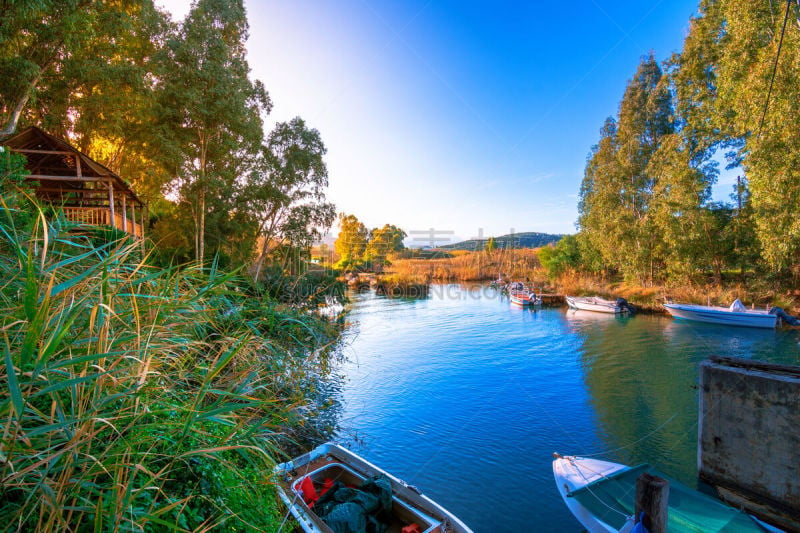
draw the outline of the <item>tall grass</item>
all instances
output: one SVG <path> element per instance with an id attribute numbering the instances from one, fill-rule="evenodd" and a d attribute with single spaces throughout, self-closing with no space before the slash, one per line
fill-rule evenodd
<path id="1" fill-rule="evenodd" d="M 150 267 L 140 244 L 126 239 L 105 241 L 70 231 L 63 221 L 47 219 L 33 202 L 12 201 L 4 194 L 0 211 L 0 428 L 0 517 L 10 531 L 274 531 L 281 518 L 268 475 L 279 453 L 278 444 L 308 410 L 305 391 L 297 389 L 332 337 L 322 321 L 267 299 L 257 298 L 248 284 L 227 274 L 194 266 L 159 269 Z"/>
<path id="2" fill-rule="evenodd" d="M 490 252 L 453 252 L 453 257 L 437 259 L 395 259 L 388 270 L 403 279 L 437 281 L 482 281 L 495 279 L 500 275 L 510 279 L 524 279 L 533 277 L 545 279 L 545 275 L 538 260 L 537 251 L 530 249 L 513 249 L 511 250 L 497 250 Z"/>

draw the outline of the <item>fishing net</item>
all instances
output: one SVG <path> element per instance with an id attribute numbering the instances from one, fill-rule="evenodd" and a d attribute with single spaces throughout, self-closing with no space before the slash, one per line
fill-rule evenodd
<path id="1" fill-rule="evenodd" d="M 385 533 L 391 521 L 392 501 L 392 492 L 390 480 L 384 475 L 379 475 L 365 480 L 358 488 L 349 487 L 338 481 L 314 503 L 313 510 L 335 533 Z"/>

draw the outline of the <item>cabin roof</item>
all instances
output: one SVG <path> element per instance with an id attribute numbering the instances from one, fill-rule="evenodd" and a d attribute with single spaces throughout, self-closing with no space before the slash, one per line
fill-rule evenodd
<path id="1" fill-rule="evenodd" d="M 97 182 L 110 183 L 115 191 L 121 192 L 134 202 L 143 207 L 144 203 L 120 176 L 75 148 L 65 140 L 47 133 L 36 126 L 31 126 L 0 142 L 11 150 L 25 155 L 27 159 L 26 167 L 31 173 L 28 179 L 44 182 L 57 183 L 60 189 L 83 190 L 88 183 Z"/>

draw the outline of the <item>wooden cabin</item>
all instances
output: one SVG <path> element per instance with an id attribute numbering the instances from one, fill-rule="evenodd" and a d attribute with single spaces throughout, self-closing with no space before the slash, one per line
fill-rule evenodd
<path id="1" fill-rule="evenodd" d="M 147 207 L 120 176 L 90 158 L 62 139 L 49 134 L 34 126 L 32 126 L 0 142 L 6 149 L 23 155 L 28 159 L 25 168 L 31 173 L 25 179 L 35 182 L 34 189 L 39 200 L 61 208 L 67 221 L 99 226 L 112 226 L 138 238 L 143 238 Z"/>

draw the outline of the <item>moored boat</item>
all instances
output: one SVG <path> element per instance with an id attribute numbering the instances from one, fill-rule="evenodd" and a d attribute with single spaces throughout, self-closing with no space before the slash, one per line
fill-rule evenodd
<path id="1" fill-rule="evenodd" d="M 525 284 L 521 282 L 513 282 L 508 285 L 509 298 L 512 304 L 514 304 L 525 307 L 530 306 L 538 306 L 542 304 L 542 299 L 536 295 L 534 291 L 525 286 Z"/>
<path id="2" fill-rule="evenodd" d="M 347 516 L 355 509 L 364 508 L 365 501 L 376 498 L 378 509 L 366 509 L 365 521 L 380 520 L 389 532 L 412 531 L 423 533 L 471 533 L 471 529 L 451 513 L 416 489 L 348 450 L 332 443 L 326 443 L 291 461 L 277 465 L 275 471 L 279 495 L 304 531 L 308 533 L 319 533 L 330 532 L 333 528 L 328 525 L 329 521 L 352 520 L 353 516 Z M 348 497 L 360 503 L 352 503 Z"/>
<path id="3" fill-rule="evenodd" d="M 667 530 L 673 533 L 704 531 L 708 533 L 734 531 L 743 533 L 752 532 L 779 531 L 730 506 L 711 496 L 692 489 L 666 476 L 647 464 L 634 467 L 596 459 L 554 454 L 553 468 L 554 476 L 559 492 L 570 511 L 589 533 L 608 532 L 630 532 L 634 526 L 635 499 L 637 478 L 644 472 L 669 480 L 668 513 Z"/>
<path id="4" fill-rule="evenodd" d="M 685 320 L 708 323 L 742 327 L 775 328 L 778 323 L 778 316 L 765 309 L 747 309 L 740 304 L 736 305 L 738 301 L 728 307 L 670 303 L 664 304 L 665 309 L 675 318 Z"/>
<path id="5" fill-rule="evenodd" d="M 513 290 L 509 292 L 511 303 L 522 306 L 538 306 L 542 304 L 541 298 L 537 297 L 535 293 L 531 291 L 523 290 L 517 291 Z"/>
<path id="6" fill-rule="evenodd" d="M 632 306 L 623 298 L 619 298 L 615 301 L 608 300 L 598 297 L 584 297 L 566 296 L 566 301 L 569 307 L 580 310 L 617 314 L 622 313 L 632 313 Z"/>

